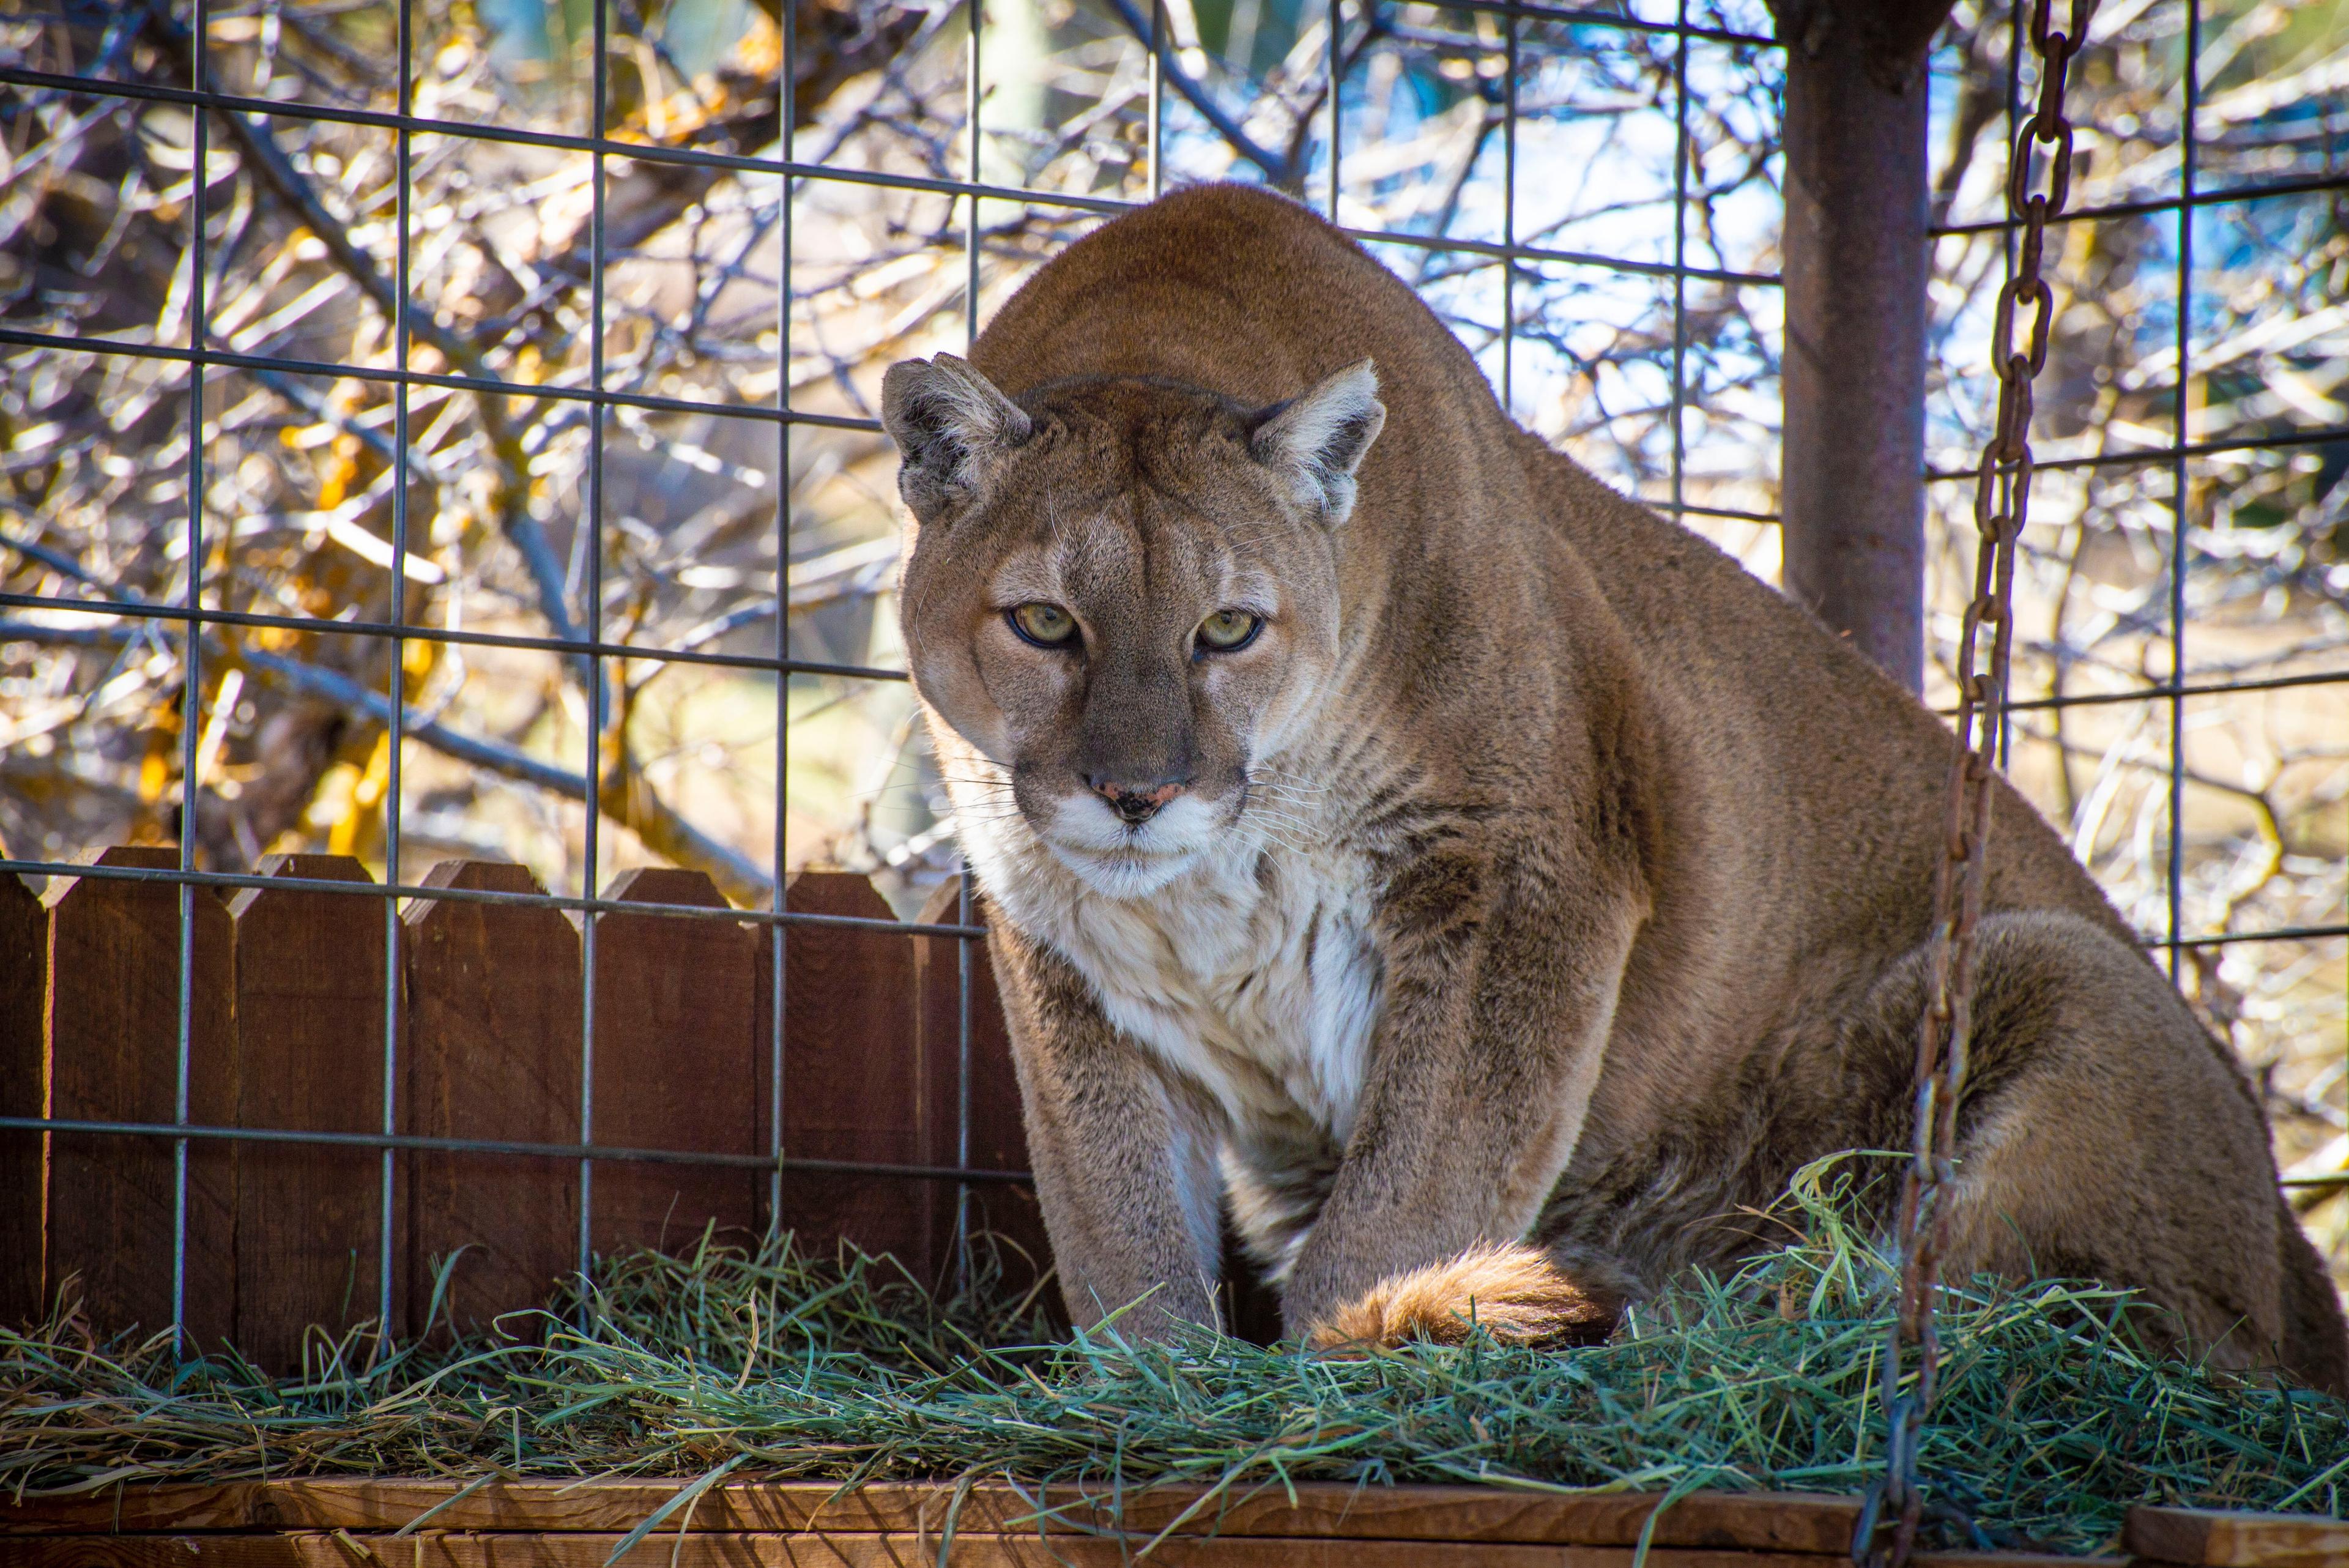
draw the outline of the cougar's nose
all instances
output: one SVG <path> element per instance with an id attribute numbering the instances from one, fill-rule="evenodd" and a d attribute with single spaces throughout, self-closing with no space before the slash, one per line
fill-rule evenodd
<path id="1" fill-rule="evenodd" d="M 1190 784 L 1190 778 L 1123 781 L 1088 773 L 1086 782 L 1128 825 L 1138 825 L 1147 820 Z"/>

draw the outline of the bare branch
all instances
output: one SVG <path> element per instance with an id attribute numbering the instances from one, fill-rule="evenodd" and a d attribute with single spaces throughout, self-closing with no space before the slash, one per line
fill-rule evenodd
<path id="1" fill-rule="evenodd" d="M 1236 151 L 1278 184 L 1292 182 L 1295 172 L 1289 161 L 1264 148 L 1181 67 L 1163 36 L 1157 45 L 1162 75 Z M 1146 47 L 1150 46 L 1153 28 L 1131 0 L 1106 0 L 1122 23 Z"/>

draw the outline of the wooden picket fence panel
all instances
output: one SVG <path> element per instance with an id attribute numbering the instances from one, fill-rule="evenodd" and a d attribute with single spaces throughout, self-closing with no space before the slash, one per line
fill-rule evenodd
<path id="1" fill-rule="evenodd" d="M 228 1127 L 378 1134 L 383 1128 L 386 988 L 398 984 L 395 1131 L 405 1136 L 545 1144 L 580 1141 L 583 1061 L 591 1060 L 594 1146 L 756 1157 L 769 1149 L 775 973 L 771 928 L 751 922 L 608 911 L 595 920 L 593 1056 L 582 1053 L 585 944 L 577 920 L 549 905 L 412 898 L 388 944 L 385 900 L 307 888 L 261 886 L 222 897 L 192 888 L 189 1121 Z M 60 877 L 38 898 L 16 877 L 0 873 L 0 1115 L 171 1124 L 179 1079 L 182 888 L 170 882 Z M 959 939 L 793 924 L 784 941 L 783 1148 L 795 1158 L 926 1167 L 957 1166 Z M 205 1347 L 227 1341 L 265 1367 L 295 1367 L 309 1326 L 338 1332 L 374 1315 L 380 1294 L 384 1151 L 371 1146 L 191 1139 L 184 1294 L 187 1327 Z M 119 1134 L 0 1131 L 0 1321 L 36 1318 L 70 1278 L 100 1331 L 169 1323 L 172 1285 L 175 1179 L 171 1139 Z M 582 1182 L 575 1158 L 403 1148 L 392 1154 L 392 1326 L 419 1334 L 439 1261 L 458 1254 L 444 1316 L 465 1328 L 540 1303 L 576 1266 Z M 917 1280 L 943 1279 L 955 1249 L 955 1182 L 899 1175 L 786 1171 L 773 1214 L 768 1168 L 597 1158 L 591 1163 L 592 1249 L 690 1245 L 709 1223 L 743 1239 L 779 1220 L 815 1250 L 846 1241 L 895 1256 Z M 1027 1158 L 1009 1048 L 982 943 L 973 945 L 971 1168 L 1022 1171 Z M 974 1219 L 1042 1264 L 1048 1255 L 1032 1193 L 1022 1184 L 974 1184 Z M 890 919 L 890 907 L 862 876 L 810 872 L 789 882 L 787 909 Z M 605 897 L 626 903 L 728 907 L 701 873 L 643 868 L 617 876 Z M 523 894 L 543 891 L 518 865 L 448 860 L 429 873 L 426 888 Z M 350 857 L 289 855 L 264 861 L 264 877 L 363 883 L 371 877 Z M 171 869 L 175 849 L 107 849 L 98 865 Z M 951 885 L 923 919 L 953 919 Z"/>

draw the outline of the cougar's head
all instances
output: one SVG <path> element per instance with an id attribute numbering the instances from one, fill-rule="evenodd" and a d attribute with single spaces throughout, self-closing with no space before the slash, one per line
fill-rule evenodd
<path id="1" fill-rule="evenodd" d="M 900 600 L 913 677 L 925 703 L 978 755 L 987 780 L 948 780 L 967 816 L 1018 815 L 1057 857 L 1099 891 L 1131 898 L 1158 890 L 1231 835 L 1250 809 L 1251 772 L 1295 743 L 1310 724 L 1339 656 L 1338 534 L 1355 501 L 1355 472 L 1384 422 L 1370 361 L 1352 364 L 1284 402 L 1256 410 L 1195 389 L 1137 379 L 1089 379 L 1040 388 L 1015 402 L 963 359 L 947 356 L 893 366 L 885 383 L 884 422 L 902 452 L 900 489 L 916 524 Z"/>

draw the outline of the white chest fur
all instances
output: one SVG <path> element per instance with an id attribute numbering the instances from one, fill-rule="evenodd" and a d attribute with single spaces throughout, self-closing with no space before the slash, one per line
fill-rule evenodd
<path id="1" fill-rule="evenodd" d="M 1241 829 L 1175 881 L 1143 898 L 1113 898 L 1088 886 L 1014 819 L 965 832 L 965 846 L 987 890 L 1015 923 L 1065 955 L 1092 984 L 1109 1020 L 1204 1089 L 1223 1110 L 1241 1141 L 1281 1128 L 1292 1137 L 1307 1127 L 1337 1147 L 1350 1137 L 1380 1002 L 1380 967 L 1370 940 L 1368 870 L 1359 857 L 1333 847 L 1301 849 Z"/>

